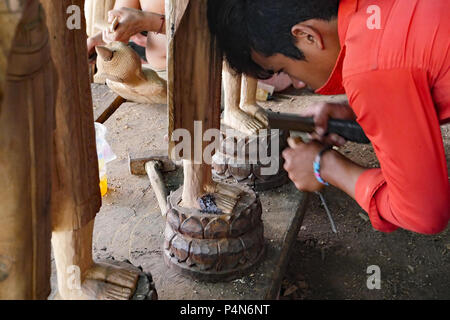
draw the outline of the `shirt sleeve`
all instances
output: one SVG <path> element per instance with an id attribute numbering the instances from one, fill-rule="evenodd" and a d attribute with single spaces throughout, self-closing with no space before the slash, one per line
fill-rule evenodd
<path id="1" fill-rule="evenodd" d="M 368 213 L 374 228 L 380 231 L 389 232 L 401 228 L 424 234 L 435 234 L 445 229 L 448 223 L 450 207 L 450 193 L 445 152 L 437 112 L 431 96 L 426 74 L 420 70 L 400 69 L 370 71 L 345 78 L 344 83 L 350 103 L 356 114 L 359 122 L 372 142 L 380 164 L 380 169 L 367 170 L 357 181 L 355 193 L 356 200 Z"/>

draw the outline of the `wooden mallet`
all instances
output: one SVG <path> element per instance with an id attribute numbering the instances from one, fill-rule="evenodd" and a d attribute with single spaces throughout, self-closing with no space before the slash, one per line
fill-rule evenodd
<path id="1" fill-rule="evenodd" d="M 160 152 L 156 151 L 151 154 L 144 155 L 129 154 L 128 156 L 130 173 L 134 175 L 148 175 L 152 187 L 156 195 L 159 206 L 161 210 L 161 214 L 165 217 L 168 209 L 167 202 L 168 192 L 164 182 L 163 173 L 175 171 L 177 169 L 175 163 L 170 160 L 166 152 Z"/>

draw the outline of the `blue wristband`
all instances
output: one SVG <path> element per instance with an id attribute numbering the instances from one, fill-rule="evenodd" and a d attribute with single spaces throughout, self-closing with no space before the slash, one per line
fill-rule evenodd
<path id="1" fill-rule="evenodd" d="M 315 176 L 318 181 L 322 184 L 326 186 L 330 186 L 329 185 L 326 181 L 324 181 L 320 174 L 321 166 L 321 160 L 324 153 L 332 149 L 332 146 L 327 146 L 319 152 L 319 153 L 316 157 L 314 162 L 313 163 L 313 167 Z"/>

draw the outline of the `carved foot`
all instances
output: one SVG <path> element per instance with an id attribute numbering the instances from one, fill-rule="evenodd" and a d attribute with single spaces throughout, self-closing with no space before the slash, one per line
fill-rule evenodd
<path id="1" fill-rule="evenodd" d="M 239 109 L 233 109 L 231 110 L 225 111 L 224 118 L 224 123 L 228 126 L 234 129 L 242 132 L 248 135 L 252 135 L 257 134 L 259 130 L 267 128 L 265 124 L 256 118 L 256 113 L 254 117 Z M 258 117 L 261 117 L 260 112 Z"/>
<path id="2" fill-rule="evenodd" d="M 264 108 L 256 104 L 242 104 L 240 108 L 246 113 L 251 116 L 255 118 L 263 124 L 265 128 L 267 128 L 269 124 L 267 113 Z"/>
<path id="3" fill-rule="evenodd" d="M 62 297 L 65 299 L 97 300 L 153 300 L 157 299 L 157 294 L 152 281 L 151 275 L 144 273 L 139 269 L 126 262 L 121 263 L 112 261 L 106 262 L 95 263 L 85 274 L 84 280 L 79 290 L 71 290 L 71 297 Z"/>
<path id="4" fill-rule="evenodd" d="M 225 184 L 221 183 L 214 182 L 209 186 L 205 188 L 205 191 L 209 193 L 214 195 L 215 201 L 216 206 L 224 213 L 229 214 L 233 212 L 233 210 L 237 203 L 243 191 L 239 188 Z"/>

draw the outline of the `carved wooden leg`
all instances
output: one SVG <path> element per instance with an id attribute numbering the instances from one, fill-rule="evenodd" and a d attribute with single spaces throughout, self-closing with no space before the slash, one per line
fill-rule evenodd
<path id="1" fill-rule="evenodd" d="M 226 62 L 224 62 L 223 67 L 224 89 L 225 99 L 224 122 L 226 125 L 232 128 L 243 132 L 249 135 L 256 134 L 261 129 L 267 128 L 264 124 L 253 115 L 247 113 L 239 107 L 241 99 L 241 86 L 242 76 L 234 73 L 230 68 Z M 248 82 L 244 80 L 244 85 L 245 93 L 248 89 L 252 90 L 253 86 L 248 86 Z M 246 93 L 245 98 L 248 99 L 251 95 Z M 256 89 L 254 92 L 256 98 Z"/>
<path id="2" fill-rule="evenodd" d="M 257 83 L 258 83 L 257 79 L 247 76 L 243 76 L 242 82 L 241 101 L 240 108 L 249 115 L 255 118 L 263 124 L 266 129 L 268 126 L 268 119 L 266 111 L 261 107 L 257 103 L 256 99 L 257 89 Z"/>
<path id="3" fill-rule="evenodd" d="M 79 30 L 67 30 L 65 23 L 67 6 L 75 4 L 83 8 L 83 0 L 41 0 L 47 12 L 53 13 L 47 16 L 47 24 L 49 28 L 52 55 L 59 77 L 56 112 L 55 151 L 55 167 L 52 196 L 52 219 L 53 229 L 52 242 L 57 271 L 59 295 L 64 299 L 128 299 L 135 293 L 139 277 L 144 276 L 140 270 L 130 265 L 115 266 L 111 264 L 95 263 L 92 258 L 92 236 L 95 216 L 101 205 L 97 156 L 91 92 L 88 76 L 86 37 L 84 26 Z M 144 298 L 149 297 L 143 293 Z"/>
<path id="4" fill-rule="evenodd" d="M 103 263 L 93 263 L 92 256 L 92 238 L 94 221 L 92 221 L 80 229 L 67 231 L 54 231 L 52 235 L 52 243 L 54 252 L 57 271 L 58 285 L 58 292 L 63 299 L 88 299 L 125 300 L 130 299 L 136 288 L 140 270 L 131 266 L 126 269 Z"/>
<path id="5" fill-rule="evenodd" d="M 204 165 L 195 164 L 191 161 L 185 160 L 183 161 L 184 175 L 184 181 L 181 206 L 185 208 L 200 209 L 199 199 L 208 194 L 213 195 L 216 206 L 224 213 L 231 213 L 233 210 L 242 192 L 242 190 L 233 186 L 217 183 L 212 180 L 212 172 L 210 166 L 203 164 Z"/>
<path id="6" fill-rule="evenodd" d="M 184 180 L 182 199 L 181 207 L 189 208 L 193 208 L 200 209 L 200 206 L 198 200 L 200 198 L 204 195 L 205 192 L 203 188 L 204 184 L 203 179 L 204 175 L 203 165 L 197 165 L 192 162 L 194 161 L 187 160 L 183 160 Z"/>
<path id="7" fill-rule="evenodd" d="M 0 42 L 0 85 L 3 90 L 3 101 L 0 101 L 0 295 L 0 299 L 46 299 L 50 292 L 50 211 L 52 144 L 52 134 L 54 126 L 54 96 L 55 90 L 54 71 L 50 58 L 50 49 L 48 45 L 48 34 L 38 0 L 29 1 L 10 1 L 9 4 L 15 6 L 7 8 L 4 1 L 0 2 L 0 16 L 1 34 L 8 33 Z M 14 9 L 15 13 L 6 13 L 8 9 Z"/>

